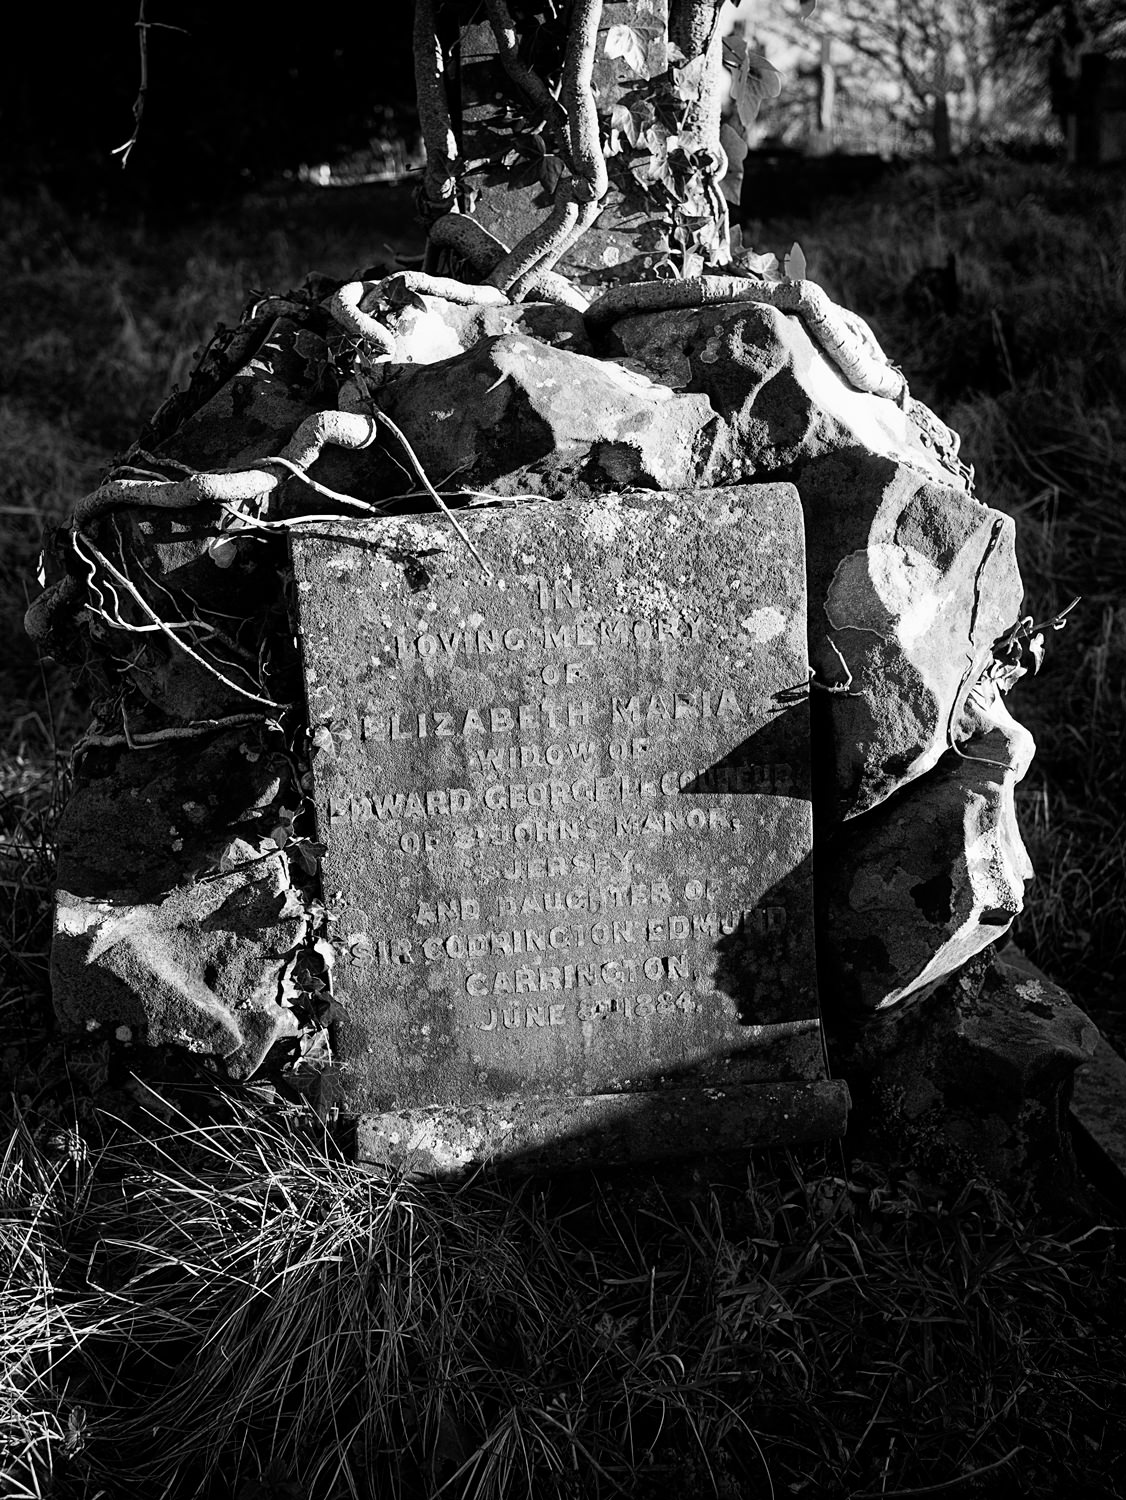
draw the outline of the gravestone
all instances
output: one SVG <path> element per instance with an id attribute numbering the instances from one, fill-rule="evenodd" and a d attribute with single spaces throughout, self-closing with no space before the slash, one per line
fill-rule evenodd
<path id="1" fill-rule="evenodd" d="M 826 1079 L 814 967 L 803 521 L 796 490 L 779 484 L 669 493 L 648 491 L 461 511 L 468 544 L 441 515 L 338 524 L 292 541 L 327 902 L 333 916 L 342 1078 L 364 1157 L 429 1170 L 457 1169 L 484 1158 L 524 1164 L 656 1157 L 841 1133 L 848 1104 L 845 1084 Z"/>

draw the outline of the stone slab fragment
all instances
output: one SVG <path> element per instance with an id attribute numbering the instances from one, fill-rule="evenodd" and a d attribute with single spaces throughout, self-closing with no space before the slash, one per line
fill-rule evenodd
<path id="1" fill-rule="evenodd" d="M 799 1143 L 843 1135 L 851 1099 L 844 1081 L 827 1080 L 819 1082 L 740 1085 L 733 1088 L 654 1091 L 642 1097 L 624 1094 L 508 1100 L 453 1109 L 436 1106 L 363 1117 L 357 1130 L 359 1159 L 423 1175 L 453 1176 L 483 1160 L 515 1170 L 559 1169 L 574 1165 L 617 1165 L 633 1160 L 672 1160 L 778 1142 Z"/>
<path id="2" fill-rule="evenodd" d="M 486 571 L 440 515 L 334 526 L 331 535 L 295 537 L 293 547 L 328 904 L 334 911 L 344 1084 L 358 1113 L 491 1105 L 514 1098 L 577 1097 L 818 1080 L 824 1076 L 813 954 L 803 531 L 798 495 L 788 484 L 673 493 L 638 491 L 587 501 L 522 504 L 460 513 Z"/>

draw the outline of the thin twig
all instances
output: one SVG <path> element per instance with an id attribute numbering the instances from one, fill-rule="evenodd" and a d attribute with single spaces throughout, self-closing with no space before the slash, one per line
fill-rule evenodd
<path id="1" fill-rule="evenodd" d="M 174 645 L 221 682 L 225 687 L 250 700 L 269 708 L 284 710 L 287 705 L 251 692 L 233 682 L 185 642 L 158 616 L 128 577 L 119 571 L 89 538 L 84 536 L 81 544 L 88 548 L 96 561 L 127 591 L 148 618 L 153 621 Z M 76 550 L 79 546 L 79 536 L 75 534 L 74 539 Z"/>
<path id="2" fill-rule="evenodd" d="M 127 141 L 120 146 L 112 149 L 111 154 L 121 156 L 121 166 L 125 168 L 132 150 L 137 142 L 145 105 L 148 86 L 148 24 L 145 19 L 146 0 L 139 0 L 138 11 L 138 18 L 135 24 L 137 28 L 140 59 L 140 77 L 138 91 L 133 104 L 133 130 Z"/>
<path id="3" fill-rule="evenodd" d="M 128 140 L 120 146 L 111 149 L 111 155 L 121 155 L 121 166 L 125 168 L 132 150 L 137 143 L 148 90 L 148 31 L 154 28 L 175 31 L 187 34 L 186 28 L 162 22 L 150 22 L 145 19 L 146 0 L 138 0 L 138 18 L 135 24 L 138 34 L 140 61 L 140 77 L 138 91 L 133 104 L 133 130 Z"/>
<path id="4" fill-rule="evenodd" d="M 159 730 L 118 734 L 87 734 L 73 747 L 76 755 L 91 747 L 106 748 L 127 744 L 131 747 L 151 745 L 164 741 L 197 739 L 238 727 L 257 725 L 280 732 L 282 726 L 264 714 L 233 714 L 224 718 L 194 721 L 191 725 L 165 727 Z"/>
<path id="5" fill-rule="evenodd" d="M 285 468 L 309 487 L 322 496 L 373 514 L 380 514 L 379 507 L 334 490 L 311 478 L 301 466 L 286 458 L 279 456 L 272 456 L 257 461 L 263 464 L 276 464 Z"/>
<path id="6" fill-rule="evenodd" d="M 373 412 L 376 420 L 390 431 L 400 444 L 419 480 L 432 500 L 445 515 L 490 579 L 494 576 L 490 566 L 441 496 L 433 486 L 414 450 L 405 435 L 393 420 L 373 404 Z"/>

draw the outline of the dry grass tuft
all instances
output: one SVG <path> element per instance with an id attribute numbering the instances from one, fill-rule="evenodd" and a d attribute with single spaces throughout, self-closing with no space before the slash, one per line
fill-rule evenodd
<path id="1" fill-rule="evenodd" d="M 656 1184 L 573 1182 L 448 1188 L 392 1181 L 347 1164 L 309 1116 L 229 1095 L 221 1122 L 144 1090 L 150 1112 L 142 1132 L 123 1126 L 90 1156 L 76 1131 L 14 1129 L 0 1186 L 5 1270 L 2 1462 L 10 1493 L 213 1500 L 273 1493 L 328 1500 L 356 1497 L 583 1495 L 876 1495 L 928 1480 L 974 1487 L 972 1475 L 1019 1476 L 1022 1496 L 1054 1496 L 1068 1475 L 1090 1496 L 1111 1495 L 1118 1385 L 1126 1371 L 1108 1287 L 1119 1235 L 1100 1228 L 1053 1233 L 1024 1225 L 999 1196 L 971 1183 L 953 1200 L 859 1163 L 844 1177 L 821 1161 L 758 1153 L 751 1173 L 671 1206 Z"/>

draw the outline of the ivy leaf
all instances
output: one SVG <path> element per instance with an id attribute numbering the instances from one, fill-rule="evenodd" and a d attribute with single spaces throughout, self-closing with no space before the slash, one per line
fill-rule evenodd
<path id="1" fill-rule="evenodd" d="M 511 187 L 516 188 L 538 185 L 541 179 L 542 162 L 538 160 L 525 160 L 521 166 L 512 172 L 508 180 Z"/>
<path id="2" fill-rule="evenodd" d="M 651 154 L 632 159 L 629 163 L 629 169 L 634 178 L 643 185 L 651 184 L 660 178 L 663 164 L 658 156 Z"/>
<path id="3" fill-rule="evenodd" d="M 782 270 L 785 277 L 796 280 L 802 280 L 806 279 L 807 265 L 806 258 L 799 243 L 795 241 L 785 255 L 783 259 Z"/>
<path id="4" fill-rule="evenodd" d="M 735 80 L 735 96 L 737 113 L 745 131 L 750 131 L 763 100 L 777 98 L 781 92 L 781 75 L 763 54 L 748 50 L 743 56 Z"/>
<path id="5" fill-rule="evenodd" d="M 706 219 L 695 231 L 696 244 L 701 251 L 709 253 L 716 251 L 719 246 L 721 236 L 719 224 L 712 219 Z"/>
<path id="6" fill-rule="evenodd" d="M 667 154 L 668 146 L 668 134 L 660 123 L 655 122 L 643 130 L 640 136 L 639 144 L 645 147 L 653 155 L 662 157 Z"/>
<path id="7" fill-rule="evenodd" d="M 772 252 L 755 252 L 751 250 L 743 254 L 740 261 L 741 265 L 752 272 L 759 274 L 769 280 L 779 280 L 781 275 L 778 259 Z"/>
<path id="8" fill-rule="evenodd" d="M 237 544 L 229 538 L 220 537 L 213 539 L 208 543 L 207 550 L 212 562 L 219 568 L 226 569 L 233 565 L 237 559 L 238 553 Z"/>
<path id="9" fill-rule="evenodd" d="M 392 280 L 391 284 L 385 296 L 385 300 L 389 309 L 398 310 L 409 308 L 425 311 L 426 303 L 418 293 L 408 288 L 405 282 Z"/>
<path id="10" fill-rule="evenodd" d="M 318 871 L 318 862 L 326 851 L 326 845 L 312 840 L 290 841 L 288 848 L 288 853 L 291 863 L 296 862 L 305 873 L 310 876 L 315 876 Z"/>
<path id="11" fill-rule="evenodd" d="M 565 165 L 561 158 L 552 154 L 546 154 L 539 165 L 539 181 L 549 196 L 553 195 L 564 173 Z"/>
<path id="12" fill-rule="evenodd" d="M 632 112 L 621 103 L 617 103 L 613 106 L 611 114 L 611 129 L 625 137 L 631 146 L 637 146 L 641 127 L 639 122 Z"/>
<path id="13" fill-rule="evenodd" d="M 1034 675 L 1038 673 L 1043 663 L 1045 644 L 1043 632 L 1039 632 L 1031 637 L 1028 644 L 1028 649 L 1034 663 L 1033 670 Z"/>
<path id="14" fill-rule="evenodd" d="M 706 50 L 697 58 L 676 64 L 674 76 L 678 91 L 683 98 L 697 97 L 708 65 L 708 54 Z"/>
<path id="15" fill-rule="evenodd" d="M 645 41 L 639 32 L 632 27 L 624 24 L 615 24 L 608 29 L 604 45 L 605 55 L 612 59 L 620 57 L 633 72 L 642 77 L 647 76 L 647 51 Z"/>
<path id="16" fill-rule="evenodd" d="M 732 70 L 738 69 L 748 50 L 746 40 L 741 34 L 733 32 L 724 38 L 722 44 L 722 57 L 723 65 Z"/>

